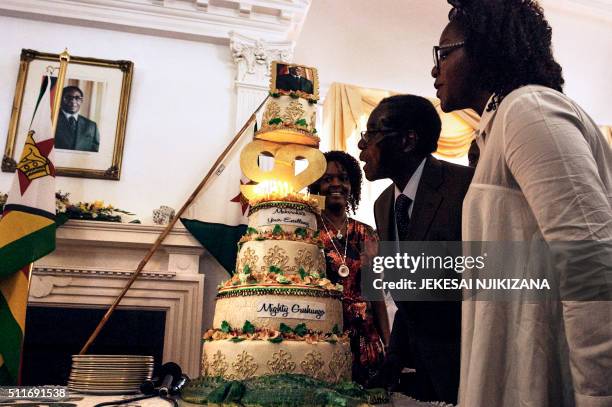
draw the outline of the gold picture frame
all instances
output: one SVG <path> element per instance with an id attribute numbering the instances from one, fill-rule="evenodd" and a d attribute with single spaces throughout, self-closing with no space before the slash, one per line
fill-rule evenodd
<path id="1" fill-rule="evenodd" d="M 62 109 L 59 113 L 55 145 L 55 161 L 56 175 L 62 176 L 114 180 L 120 179 L 133 70 L 133 62 L 123 60 L 109 60 L 75 56 L 71 56 L 62 93 Z M 3 172 L 15 172 L 18 159 L 21 153 L 35 105 L 35 99 L 42 75 L 51 68 L 59 67 L 59 55 L 26 49 L 22 49 L 19 70 L 5 150 L 1 167 Z M 67 123 L 70 118 L 70 134 L 61 120 Z"/>
<path id="2" fill-rule="evenodd" d="M 273 61 L 271 67 L 271 80 L 270 91 L 272 94 L 287 95 L 292 95 L 306 99 L 314 102 L 319 100 L 319 83 L 318 72 L 316 68 L 304 66 L 305 65 L 294 64 L 276 61 Z M 294 76 L 289 75 L 291 70 L 299 70 Z"/>

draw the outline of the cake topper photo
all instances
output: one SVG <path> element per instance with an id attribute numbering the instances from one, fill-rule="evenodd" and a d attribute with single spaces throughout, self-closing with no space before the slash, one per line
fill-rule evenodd
<path id="1" fill-rule="evenodd" d="M 310 100 L 318 100 L 318 77 L 316 69 L 311 67 L 306 67 L 301 65 L 282 63 L 284 62 L 273 62 L 272 73 L 271 92 L 273 93 L 286 95 L 291 94 Z"/>

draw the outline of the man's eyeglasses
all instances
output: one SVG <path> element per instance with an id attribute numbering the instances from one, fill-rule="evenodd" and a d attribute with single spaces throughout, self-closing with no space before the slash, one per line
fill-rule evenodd
<path id="1" fill-rule="evenodd" d="M 361 134 L 361 141 L 362 141 L 366 144 L 368 144 L 374 140 L 378 134 L 382 134 L 384 139 L 388 134 L 389 134 L 397 132 L 397 130 L 391 129 L 378 129 L 374 130 L 369 130 L 363 131 L 359 134 Z"/>
<path id="2" fill-rule="evenodd" d="M 446 59 L 450 52 L 461 47 L 465 46 L 465 41 L 461 41 L 455 43 L 439 46 L 433 46 L 433 59 L 436 69 L 439 69 L 440 65 L 440 61 Z"/>
<path id="3" fill-rule="evenodd" d="M 83 100 L 83 97 L 79 96 L 75 96 L 65 95 L 67 96 L 63 96 L 63 100 L 68 101 L 74 100 L 80 102 L 84 101 Z"/>

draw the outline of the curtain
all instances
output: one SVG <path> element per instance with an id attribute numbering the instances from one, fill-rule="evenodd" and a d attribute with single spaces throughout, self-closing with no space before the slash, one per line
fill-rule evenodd
<path id="1" fill-rule="evenodd" d="M 394 93 L 390 91 L 363 88 L 351 85 L 337 83 L 333 83 L 329 89 L 323 107 L 323 135 L 328 137 L 331 141 L 331 149 L 336 150 L 347 151 L 347 140 L 361 130 L 365 123 L 363 123 L 381 100 L 386 97 L 393 95 Z"/>
<path id="2" fill-rule="evenodd" d="M 357 86 L 337 83 L 333 83 L 329 89 L 323 107 L 323 136 L 331 139 L 331 149 L 347 151 L 347 141 L 352 137 L 356 137 L 361 130 L 365 130 L 365 125 L 370 114 L 382 99 L 398 93 L 393 91 L 363 88 Z M 437 155 L 446 158 L 458 158 L 466 155 L 474 136 L 474 131 L 478 125 L 479 117 L 473 110 L 466 110 L 449 113 L 441 112 L 439 99 L 433 98 L 428 98 L 432 103 L 440 115 L 442 123 L 442 130 L 438 146 Z"/>

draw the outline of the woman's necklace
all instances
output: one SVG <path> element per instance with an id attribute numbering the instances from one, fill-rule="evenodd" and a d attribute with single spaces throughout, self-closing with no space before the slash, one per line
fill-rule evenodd
<path id="1" fill-rule="evenodd" d="M 346 264 L 346 260 L 348 241 L 348 235 L 345 242 L 344 254 L 342 255 L 338 249 L 328 228 L 323 218 L 321 218 L 323 225 L 330 240 L 334 248 L 338 255 L 342 259 L 342 263 L 338 270 L 338 275 L 343 278 L 348 276 L 350 270 Z M 348 221 L 348 216 L 345 222 L 346 224 Z M 339 232 L 340 235 L 339 240 L 340 240 L 342 236 Z"/>
<path id="2" fill-rule="evenodd" d="M 348 216 L 346 216 L 342 225 L 340 228 L 337 228 L 335 224 L 324 214 L 322 214 L 329 223 L 337 229 L 336 237 L 339 241 L 343 237 L 342 230 L 347 225 L 348 221 Z"/>

